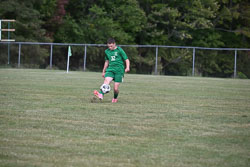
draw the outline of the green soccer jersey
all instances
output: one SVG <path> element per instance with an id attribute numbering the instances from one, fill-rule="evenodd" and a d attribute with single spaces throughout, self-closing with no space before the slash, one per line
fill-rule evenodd
<path id="1" fill-rule="evenodd" d="M 113 72 L 117 72 L 124 73 L 124 61 L 128 58 L 126 54 L 123 49 L 117 46 L 118 47 L 114 50 L 106 49 L 105 51 L 106 57 L 105 55 L 105 60 L 108 60 L 109 61 L 109 65 L 107 69 L 106 70 L 107 72 L 111 71 Z"/>

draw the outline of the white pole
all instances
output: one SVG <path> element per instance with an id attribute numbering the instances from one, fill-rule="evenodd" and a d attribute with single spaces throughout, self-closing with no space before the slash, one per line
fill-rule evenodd
<path id="1" fill-rule="evenodd" d="M 71 51 L 71 47 L 69 45 L 68 50 L 68 54 L 67 67 L 67 74 L 69 71 L 69 64 L 70 56 L 72 55 Z"/>
<path id="2" fill-rule="evenodd" d="M 69 71 L 69 64 L 70 56 L 68 54 L 67 67 L 67 74 Z"/>

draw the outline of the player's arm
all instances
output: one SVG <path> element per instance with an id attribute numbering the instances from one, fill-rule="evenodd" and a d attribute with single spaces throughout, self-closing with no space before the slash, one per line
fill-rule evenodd
<path id="1" fill-rule="evenodd" d="M 109 64 L 109 61 L 107 59 L 104 64 L 103 70 L 102 73 L 102 77 L 104 78 L 106 70 Z"/>
<path id="2" fill-rule="evenodd" d="M 125 67 L 125 72 L 129 72 L 130 70 L 130 62 L 126 54 L 123 49 L 119 47 L 120 48 L 118 48 L 122 56 L 123 60 L 125 60 L 126 68 Z"/>
<path id="3" fill-rule="evenodd" d="M 126 59 L 125 62 L 126 65 L 125 72 L 129 72 L 130 70 L 130 63 L 129 59 Z"/>

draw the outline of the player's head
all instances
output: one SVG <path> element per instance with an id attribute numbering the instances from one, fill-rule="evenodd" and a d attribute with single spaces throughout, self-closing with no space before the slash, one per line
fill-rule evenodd
<path id="1" fill-rule="evenodd" d="M 116 46 L 115 39 L 111 38 L 110 37 L 107 41 L 108 48 L 111 50 L 117 49 L 116 48 Z"/>
<path id="2" fill-rule="evenodd" d="M 115 43 L 115 39 L 114 38 L 110 38 L 107 40 L 107 44 Z"/>

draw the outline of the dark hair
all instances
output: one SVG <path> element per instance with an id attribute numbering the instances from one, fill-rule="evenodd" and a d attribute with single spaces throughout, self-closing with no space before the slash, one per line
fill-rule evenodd
<path id="1" fill-rule="evenodd" d="M 107 41 L 108 44 L 115 43 L 115 39 L 113 38 L 109 38 Z"/>

